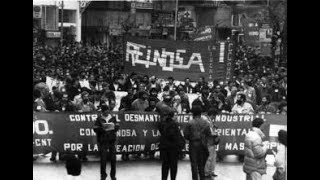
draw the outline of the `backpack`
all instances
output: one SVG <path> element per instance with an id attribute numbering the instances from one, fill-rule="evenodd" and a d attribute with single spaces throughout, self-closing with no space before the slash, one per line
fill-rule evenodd
<path id="1" fill-rule="evenodd" d="M 81 162 L 79 158 L 78 158 L 73 154 L 67 154 L 63 156 L 66 160 L 66 164 L 67 174 L 70 175 L 75 176 L 79 176 L 81 173 Z"/>

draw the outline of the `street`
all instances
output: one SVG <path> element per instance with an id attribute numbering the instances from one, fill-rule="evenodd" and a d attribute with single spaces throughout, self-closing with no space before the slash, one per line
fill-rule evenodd
<path id="1" fill-rule="evenodd" d="M 53 163 L 49 161 L 50 156 L 47 155 L 46 157 L 40 157 L 35 161 L 33 163 L 33 180 L 69 180 L 73 178 L 80 180 L 100 180 L 99 167 L 100 169 L 99 160 L 97 157 L 89 157 L 89 162 L 82 163 L 82 172 L 80 176 L 75 178 L 67 175 L 64 163 L 60 161 Z M 161 165 L 160 161 L 156 160 L 142 160 L 144 159 L 137 160 L 133 158 L 129 161 L 123 162 L 120 157 L 119 155 L 117 158 L 117 180 L 161 180 Z M 216 173 L 219 176 L 214 179 L 216 180 L 245 180 L 245 175 L 242 170 L 242 163 L 238 162 L 234 157 L 230 156 L 225 158 L 223 162 L 217 162 Z M 178 167 L 177 180 L 192 180 L 191 175 L 191 171 L 190 162 L 188 156 L 183 160 L 179 161 Z M 268 174 L 263 176 L 263 180 L 272 180 L 272 176 L 275 170 L 274 166 L 271 166 L 272 158 L 268 157 L 267 160 L 268 164 L 267 173 Z M 107 172 L 109 175 L 110 168 L 110 164 L 107 164 Z M 110 177 L 106 178 L 109 180 Z"/>

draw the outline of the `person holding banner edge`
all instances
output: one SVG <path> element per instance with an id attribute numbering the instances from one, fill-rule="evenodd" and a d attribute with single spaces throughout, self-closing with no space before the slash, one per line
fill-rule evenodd
<path id="1" fill-rule="evenodd" d="M 116 118 L 111 115 L 109 109 L 104 109 L 102 113 L 97 119 L 94 125 L 94 131 L 97 135 L 98 149 L 99 147 L 101 161 L 100 159 L 100 168 L 101 180 L 105 180 L 107 178 L 106 167 L 107 159 L 108 155 L 110 156 L 111 166 L 110 177 L 111 175 L 111 180 L 116 180 L 116 151 L 115 147 L 116 137 L 116 133 L 119 129 L 119 123 L 117 123 Z"/>

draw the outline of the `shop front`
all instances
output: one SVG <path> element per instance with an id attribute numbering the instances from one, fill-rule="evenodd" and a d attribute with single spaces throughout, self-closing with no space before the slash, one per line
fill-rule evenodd
<path id="1" fill-rule="evenodd" d="M 46 39 L 45 40 L 45 44 L 49 46 L 55 47 L 59 45 L 61 38 L 61 32 L 57 31 L 45 31 L 45 35 Z"/>

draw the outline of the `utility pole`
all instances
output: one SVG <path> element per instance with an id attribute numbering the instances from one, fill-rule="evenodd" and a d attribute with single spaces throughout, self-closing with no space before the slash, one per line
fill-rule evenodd
<path id="1" fill-rule="evenodd" d="M 178 10 L 178 0 L 176 0 L 175 14 L 175 18 L 174 31 L 174 39 L 176 42 L 177 30 L 177 24 Z"/>
<path id="2" fill-rule="evenodd" d="M 62 0 L 61 5 L 61 35 L 60 39 L 61 47 L 63 44 L 63 20 L 64 22 L 63 18 L 64 6 L 64 1 Z"/>

